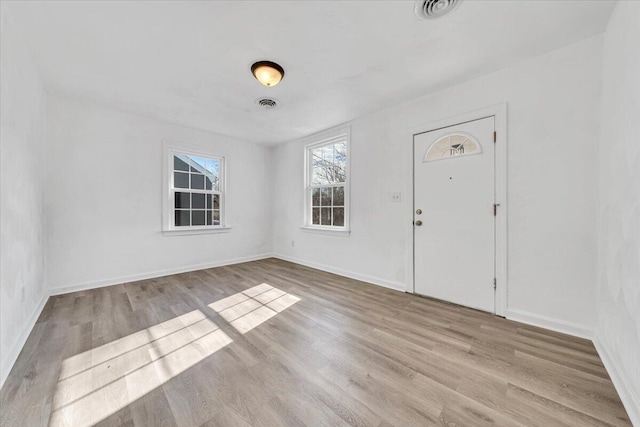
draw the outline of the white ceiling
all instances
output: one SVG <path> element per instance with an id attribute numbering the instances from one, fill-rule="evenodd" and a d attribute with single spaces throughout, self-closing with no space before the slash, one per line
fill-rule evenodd
<path id="1" fill-rule="evenodd" d="M 413 1 L 312 1 L 124 2 L 71 1 L 13 2 L 7 6 L 22 29 L 49 89 L 124 110 L 259 143 L 276 143 L 307 135 L 363 115 L 487 73 L 604 31 L 614 4 L 610 1 L 466 1 L 453 13 L 438 20 L 419 21 L 413 13 Z M 250 65 L 261 58 L 276 61 L 285 68 L 285 78 L 277 87 L 262 87 L 249 72 Z M 259 110 L 253 101 L 266 95 L 281 100 L 281 108 L 270 111 Z"/>

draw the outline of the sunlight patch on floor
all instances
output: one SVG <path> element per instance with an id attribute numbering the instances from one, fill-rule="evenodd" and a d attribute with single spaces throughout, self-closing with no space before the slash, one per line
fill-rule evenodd
<path id="1" fill-rule="evenodd" d="M 264 283 L 263 283 L 208 305 L 242 334 L 246 333 L 298 302 L 300 298 Z"/>
<path id="2" fill-rule="evenodd" d="M 198 309 L 64 360 L 54 398 L 50 426 L 90 426 L 123 408 L 143 396 L 232 342 L 232 339 L 221 330 Z"/>
<path id="3" fill-rule="evenodd" d="M 50 426 L 90 426 L 110 416 L 234 341 L 198 309 L 63 360 L 54 398 Z M 240 333 L 244 334 L 298 302 L 300 298 L 264 283 L 208 305 Z"/>

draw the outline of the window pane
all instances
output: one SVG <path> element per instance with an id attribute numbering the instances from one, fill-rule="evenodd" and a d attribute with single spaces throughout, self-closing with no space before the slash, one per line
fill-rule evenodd
<path id="1" fill-rule="evenodd" d="M 331 208 L 323 208 L 325 207 L 321 208 L 321 225 L 331 225 Z"/>
<path id="2" fill-rule="evenodd" d="M 190 162 L 192 172 L 204 173 L 205 167 L 204 168 L 205 163 L 205 159 L 201 157 L 192 155 L 188 156 L 191 160 L 191 164 Z"/>
<path id="3" fill-rule="evenodd" d="M 312 196 L 312 206 L 320 206 L 320 189 L 318 188 L 313 188 L 312 190 L 311 188 Z"/>
<path id="4" fill-rule="evenodd" d="M 336 226 L 344 226 L 344 208 L 333 208 L 333 225 Z"/>
<path id="5" fill-rule="evenodd" d="M 203 210 L 195 210 L 193 211 L 192 212 L 192 225 L 194 226 L 205 225 L 205 211 Z"/>
<path id="6" fill-rule="evenodd" d="M 220 162 L 218 159 L 205 159 L 205 173 L 208 174 L 216 175 L 217 176 L 219 174 Z"/>
<path id="7" fill-rule="evenodd" d="M 196 174 L 191 174 L 191 188 L 194 189 L 204 189 L 204 175 Z"/>
<path id="8" fill-rule="evenodd" d="M 178 172 L 174 172 L 174 187 L 177 188 L 189 188 L 189 174 L 185 173 Z"/>
<path id="9" fill-rule="evenodd" d="M 223 160 L 221 159 L 183 153 L 172 153 L 173 170 L 169 172 L 174 174 L 172 178 L 174 193 L 174 223 L 176 227 L 202 226 L 209 225 L 219 225 L 221 221 L 222 194 L 211 194 L 218 191 L 222 188 L 221 173 L 223 166 Z"/>
<path id="10" fill-rule="evenodd" d="M 192 196 L 192 208 L 195 209 L 204 209 L 205 207 L 205 194 L 197 193 L 193 193 Z"/>
<path id="11" fill-rule="evenodd" d="M 428 161 L 467 155 L 479 153 L 481 152 L 481 148 L 478 142 L 474 138 L 467 135 L 463 135 L 454 133 L 442 137 L 432 144 L 427 151 L 423 161 Z"/>
<path id="12" fill-rule="evenodd" d="M 312 179 L 311 185 L 321 185 L 346 181 L 346 165 L 347 161 L 346 142 L 337 143 L 311 149 L 310 153 L 311 157 Z"/>
<path id="13" fill-rule="evenodd" d="M 312 184 L 315 185 L 329 184 L 328 175 L 329 177 L 328 170 L 324 161 L 323 156 L 322 147 L 311 150 Z"/>
<path id="14" fill-rule="evenodd" d="M 175 208 L 184 208 L 189 209 L 190 207 L 190 193 L 184 192 L 176 192 L 175 195 Z"/>
<path id="15" fill-rule="evenodd" d="M 189 170 L 188 161 L 188 157 L 184 155 L 174 155 L 174 170 L 184 171 L 188 171 Z"/>
<path id="16" fill-rule="evenodd" d="M 333 187 L 333 206 L 344 206 L 344 187 Z"/>
<path id="17" fill-rule="evenodd" d="M 188 210 L 175 210 L 175 225 L 176 227 L 181 226 L 189 226 L 190 224 L 190 211 Z"/>
<path id="18" fill-rule="evenodd" d="M 314 157 L 317 159 L 316 163 L 314 165 L 314 171 L 320 179 L 322 181 L 318 184 L 326 184 L 334 182 L 334 178 L 333 145 L 321 147 L 316 149 Z"/>
<path id="19" fill-rule="evenodd" d="M 306 209 L 311 209 L 309 221 L 313 225 L 344 227 L 346 222 L 345 213 L 345 186 L 347 179 L 348 142 L 347 138 L 339 137 L 332 142 L 324 145 L 307 148 L 307 158 L 310 170 L 307 185 L 310 187 L 307 202 L 310 206 Z"/>
<path id="20" fill-rule="evenodd" d="M 331 192 L 331 188 L 321 188 L 321 206 L 331 206 L 331 197 L 332 199 Z"/>
<path id="21" fill-rule="evenodd" d="M 346 142 L 342 142 L 340 143 L 334 144 L 334 150 L 335 180 L 332 182 L 346 182 L 347 151 Z"/>
<path id="22" fill-rule="evenodd" d="M 329 183 L 329 182 L 326 178 L 326 174 L 324 174 L 322 170 L 314 168 L 313 170 L 312 183 L 314 185 L 325 185 Z"/>

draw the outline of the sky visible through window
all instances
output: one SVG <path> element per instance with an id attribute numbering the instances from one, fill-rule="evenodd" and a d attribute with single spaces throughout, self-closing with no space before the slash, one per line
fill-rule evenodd
<path id="1" fill-rule="evenodd" d="M 189 165 L 201 173 L 210 174 L 217 176 L 219 175 L 220 162 L 216 159 L 206 158 L 192 155 L 180 154 L 175 154 L 175 157 L 184 163 L 185 165 Z"/>

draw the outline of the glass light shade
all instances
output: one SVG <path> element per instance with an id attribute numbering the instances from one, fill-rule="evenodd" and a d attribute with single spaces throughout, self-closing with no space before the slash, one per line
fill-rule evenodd
<path id="1" fill-rule="evenodd" d="M 254 64 L 251 68 L 252 72 L 257 80 L 262 84 L 269 87 L 277 85 L 280 82 L 284 75 L 284 71 L 281 66 L 272 62 L 266 61 L 262 61 Z"/>

